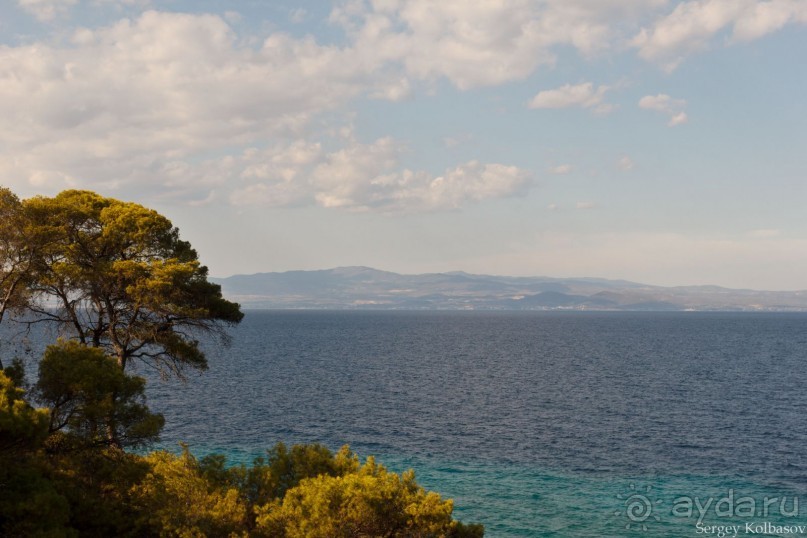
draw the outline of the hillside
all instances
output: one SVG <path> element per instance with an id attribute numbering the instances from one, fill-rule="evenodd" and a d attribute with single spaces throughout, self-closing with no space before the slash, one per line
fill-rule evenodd
<path id="1" fill-rule="evenodd" d="M 619 280 L 587 278 L 515 277 L 470 274 L 458 272 L 406 275 L 363 267 L 340 267 L 335 269 L 239 275 L 211 280 L 221 284 L 225 295 L 247 308 L 334 309 L 431 309 L 506 310 L 600 310 L 655 311 L 695 310 L 704 311 L 807 311 L 807 291 L 779 292 L 723 288 L 716 286 L 695 286 L 661 287 Z"/>

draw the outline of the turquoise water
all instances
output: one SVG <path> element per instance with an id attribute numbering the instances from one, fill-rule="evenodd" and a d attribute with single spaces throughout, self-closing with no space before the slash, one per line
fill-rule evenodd
<path id="1" fill-rule="evenodd" d="M 425 489 L 440 492 L 443 496 L 454 500 L 456 518 L 465 522 L 483 522 L 488 537 L 555 537 L 559 538 L 606 537 L 768 536 L 807 535 L 806 495 L 804 491 L 772 487 L 724 477 L 692 476 L 597 477 L 546 472 L 527 465 L 504 465 L 492 463 L 443 461 L 379 454 L 378 459 L 388 468 L 398 472 L 415 468 L 418 481 Z M 249 463 L 259 452 L 197 446 L 192 452 L 201 455 L 213 452 L 227 454 L 230 463 Z M 787 526 L 787 532 L 764 532 L 777 530 L 769 525 Z M 166 449 L 176 451 L 176 447 L 165 445 Z"/>
<path id="2" fill-rule="evenodd" d="M 793 514 L 794 503 L 807 499 L 807 403 L 803 387 L 807 381 L 807 315 L 743 314 L 289 312 L 249 312 L 229 348 L 210 347 L 210 371 L 185 383 L 149 380 L 150 405 L 167 416 L 163 445 L 172 448 L 182 439 L 198 454 L 214 451 L 226 453 L 233 462 L 246 462 L 276 442 L 320 442 L 334 449 L 346 443 L 362 456 L 372 455 L 392 470 L 415 469 L 420 484 L 455 500 L 455 515 L 463 521 L 483 523 L 490 537 L 683 536 L 734 536 L 724 527 L 738 525 L 736 535 L 805 535 L 794 526 L 807 524 L 803 505 Z M 765 499 L 778 499 L 764 509 Z"/>

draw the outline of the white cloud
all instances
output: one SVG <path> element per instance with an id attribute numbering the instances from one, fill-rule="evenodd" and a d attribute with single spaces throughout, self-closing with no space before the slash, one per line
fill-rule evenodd
<path id="1" fill-rule="evenodd" d="M 345 148 L 328 152 L 321 145 L 299 142 L 285 148 L 273 148 L 263 152 L 256 151 L 242 157 L 240 178 L 248 184 L 232 192 L 230 200 L 235 205 L 265 205 L 316 204 L 323 207 L 347 209 L 353 211 L 378 211 L 388 213 L 398 213 L 455 209 L 467 203 L 522 194 L 529 188 L 529 173 L 517 167 L 471 161 L 445 171 L 442 175 L 436 176 L 425 171 L 415 171 L 399 167 L 399 156 L 405 148 L 391 138 L 381 138 L 370 144 L 362 144 L 351 140 Z"/>
<path id="2" fill-rule="evenodd" d="M 411 90 L 408 79 L 383 67 L 384 53 L 351 47 L 322 46 L 309 37 L 297 39 L 283 33 L 271 33 L 258 48 L 241 44 L 225 19 L 217 16 L 147 11 L 134 20 L 125 19 L 105 28 L 76 30 L 68 47 L 40 43 L 2 49 L 0 67 L 0 174 L 37 191 L 53 191 L 67 187 L 87 187 L 120 193 L 144 192 L 202 205 L 215 194 L 237 204 L 289 205 L 314 203 L 328 207 L 395 212 L 453 209 L 469 202 L 519 194 L 529 187 L 528 173 L 516 167 L 471 160 L 438 174 L 408 169 L 399 162 L 402 146 L 390 138 L 381 138 L 371 144 L 359 144 L 347 131 L 343 149 L 329 150 L 311 139 L 314 126 L 325 131 L 352 98 L 362 95 L 393 100 L 406 98 Z M 209 151 L 225 152 L 224 157 L 208 158 Z"/>
<path id="3" fill-rule="evenodd" d="M 601 113 L 605 113 L 611 110 L 611 106 L 603 102 L 605 94 L 610 87 L 602 85 L 595 89 L 591 82 L 587 82 L 576 85 L 567 84 L 559 88 L 540 92 L 532 98 L 528 105 L 532 109 L 553 109 L 575 107 L 592 108 Z"/>
<path id="4" fill-rule="evenodd" d="M 628 171 L 634 168 L 635 164 L 631 158 L 627 156 L 623 156 L 618 160 L 617 165 L 619 169 L 624 171 Z"/>
<path id="5" fill-rule="evenodd" d="M 648 95 L 641 98 L 638 104 L 640 108 L 658 111 L 668 113 L 672 113 L 672 111 L 682 107 L 686 104 L 685 101 L 671 98 L 668 94 L 659 94 L 654 96 Z"/>
<path id="6" fill-rule="evenodd" d="M 745 12 L 743 17 L 737 19 L 734 25 L 732 37 L 739 41 L 746 41 L 756 39 L 778 30 L 787 24 L 794 23 L 807 24 L 807 4 L 800 0 L 774 0 L 766 2 L 757 2 Z"/>
<path id="7" fill-rule="evenodd" d="M 570 46 L 582 54 L 589 56 L 608 49 L 621 40 L 626 27 L 635 32 L 637 22 L 664 5 L 667 0 L 608 0 L 593 2 L 589 0 L 482 0 L 471 2 L 460 0 L 444 0 L 440 2 L 429 0 L 376 0 L 366 4 L 360 1 L 348 1 L 336 7 L 331 14 L 331 21 L 344 27 L 354 37 L 356 49 L 402 64 L 409 76 L 419 80 L 430 80 L 444 76 L 461 89 L 501 84 L 510 81 L 524 79 L 541 66 L 552 66 L 556 60 L 554 49 L 560 46 Z"/>
<path id="8" fill-rule="evenodd" d="M 666 94 L 659 94 L 654 96 L 649 95 L 642 97 L 638 103 L 639 108 L 660 112 L 671 117 L 667 125 L 671 127 L 687 123 L 688 118 L 683 109 L 686 105 L 686 101 L 681 99 L 675 99 Z"/>
<path id="9" fill-rule="evenodd" d="M 444 207 L 453 208 L 459 208 L 467 201 L 476 202 L 491 198 L 498 198 L 514 196 L 522 194 L 528 189 L 530 176 L 529 172 L 514 166 L 510 166 L 496 163 L 488 164 L 475 161 L 470 161 L 445 172 L 442 176 L 436 177 L 421 185 L 416 186 L 410 190 L 410 197 L 428 202 L 428 206 L 435 209 Z"/>
<path id="10" fill-rule="evenodd" d="M 673 115 L 670 119 L 668 123 L 670 127 L 684 124 L 688 122 L 688 115 L 684 112 L 680 112 Z"/>
<path id="11" fill-rule="evenodd" d="M 0 175 L 55 190 L 69 185 L 114 188 L 149 184 L 161 190 L 166 179 L 160 175 L 168 164 L 221 147 L 223 140 L 229 147 L 249 146 L 254 140 L 296 136 L 320 114 L 339 109 L 353 97 L 375 89 L 374 64 L 351 61 L 351 49 L 322 46 L 309 37 L 298 39 L 279 33 L 269 35 L 257 49 L 241 45 L 224 19 L 211 15 L 195 15 L 147 11 L 134 20 L 124 19 L 106 28 L 77 30 L 70 45 L 57 46 L 44 43 L 2 48 L 0 66 Z"/>
<path id="12" fill-rule="evenodd" d="M 431 81 L 444 76 L 460 89 L 496 85 L 524 79 L 543 66 L 552 67 L 557 59 L 556 50 L 566 46 L 589 58 L 610 50 L 621 50 L 632 45 L 643 58 L 661 63 L 671 69 L 687 54 L 704 47 L 723 29 L 733 25 L 732 40 L 754 39 L 794 22 L 807 22 L 807 3 L 803 0 L 694 0 L 672 3 L 668 0 L 482 0 L 472 2 L 461 0 L 370 0 L 346 0 L 333 9 L 330 20 L 346 29 L 354 41 L 355 49 L 364 57 L 402 65 L 406 74 L 413 79 Z"/>
<path id="13" fill-rule="evenodd" d="M 393 102 L 399 102 L 409 99 L 413 93 L 411 85 L 408 79 L 404 77 L 398 77 L 398 78 L 378 83 L 375 90 L 369 92 L 369 97 L 376 99 L 381 99 Z"/>
<path id="14" fill-rule="evenodd" d="M 564 175 L 569 173 L 573 170 L 573 166 L 569 164 L 563 164 L 554 166 L 549 169 L 549 173 L 557 175 Z"/>
<path id="15" fill-rule="evenodd" d="M 706 48 L 716 36 L 731 29 L 731 40 L 742 41 L 756 39 L 777 30 L 790 23 L 807 23 L 807 3 L 802 0 L 692 0 L 677 4 L 672 13 L 659 19 L 651 29 L 643 28 L 633 40 L 633 45 L 639 49 L 639 55 L 648 60 L 659 62 L 668 70 L 674 69 L 688 54 Z"/>
<path id="16" fill-rule="evenodd" d="M 18 5 L 23 9 L 28 12 L 41 21 L 50 21 L 66 13 L 71 7 L 77 3 L 77 0 L 17 0 Z"/>
<path id="17" fill-rule="evenodd" d="M 596 207 L 596 205 L 594 202 L 586 201 L 581 201 L 576 203 L 576 209 L 581 210 L 585 210 L 592 209 Z"/>
<path id="18" fill-rule="evenodd" d="M 309 36 L 299 38 L 280 32 L 269 33 L 259 44 L 239 39 L 228 22 L 238 17 L 148 11 L 105 27 L 77 29 L 71 38 L 0 48 L 0 176 L 23 192 L 79 187 L 158 192 L 166 196 L 206 199 L 213 187 L 224 197 L 231 195 L 223 178 L 239 178 L 247 168 L 257 175 L 261 164 L 244 161 L 245 148 L 283 146 L 282 140 L 315 140 L 312 131 L 321 130 L 349 115 L 348 105 L 356 98 L 367 97 L 396 101 L 410 98 L 421 85 L 443 77 L 461 89 L 503 83 L 528 76 L 541 66 L 552 64 L 556 47 L 571 47 L 587 56 L 615 46 L 624 36 L 635 33 L 636 24 L 666 6 L 666 0 L 486 0 L 478 2 L 411 0 L 377 0 L 342 4 L 333 11 L 332 20 L 346 28 L 349 36 L 345 45 L 324 45 Z M 456 173 L 413 172 L 397 164 L 374 175 L 365 173 L 360 177 L 387 178 L 377 186 L 380 202 L 374 206 L 366 197 L 346 193 L 344 207 L 393 207 L 384 197 L 394 189 L 402 199 L 406 185 L 410 205 L 428 206 L 423 188 L 416 196 L 409 186 L 442 178 L 445 186 Z M 578 106 L 605 113 L 608 88 L 588 82 L 540 92 L 529 104 L 535 107 Z M 736 19 L 736 39 L 749 38 L 797 18 L 793 1 L 754 2 L 756 19 Z M 76 0 L 19 0 L 21 6 L 45 18 L 59 15 Z M 275 185 L 264 198 L 292 203 L 305 199 L 311 188 L 298 190 L 298 179 L 285 186 Z M 469 178 L 494 173 L 501 165 L 472 165 L 468 155 L 469 163 L 455 167 Z M 667 113 L 671 126 L 687 121 L 683 101 L 673 100 Z M 323 188 L 321 199 L 340 206 L 339 192 Z M 444 189 L 433 207 L 449 207 L 452 189 Z M 209 160 L 209 151 L 229 154 L 229 159 Z M 474 200 L 467 187 L 457 199 Z M 183 169 L 195 180 L 182 180 Z"/>

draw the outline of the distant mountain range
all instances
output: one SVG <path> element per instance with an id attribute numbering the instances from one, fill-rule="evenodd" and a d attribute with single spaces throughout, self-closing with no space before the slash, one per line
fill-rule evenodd
<path id="1" fill-rule="evenodd" d="M 469 274 L 463 272 L 405 275 L 363 267 L 342 267 L 327 270 L 262 273 L 210 279 L 220 284 L 227 298 L 240 302 L 246 308 L 297 309 L 498 310 L 604 310 L 627 311 L 807 311 L 807 291 L 781 292 L 722 288 L 717 286 L 695 286 L 663 287 L 618 280 L 586 278 L 514 277 Z"/>

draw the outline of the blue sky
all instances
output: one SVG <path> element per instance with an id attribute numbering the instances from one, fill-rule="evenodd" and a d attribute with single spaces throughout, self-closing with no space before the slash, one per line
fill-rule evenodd
<path id="1" fill-rule="evenodd" d="M 765 289 L 807 289 L 807 106 L 803 100 L 807 81 L 807 0 L 444 0 L 305 2 L 127 0 L 11 0 L 0 5 L 0 172 L 3 184 L 24 197 L 80 187 L 153 207 L 168 215 L 200 252 L 213 275 L 364 265 L 406 273 L 459 270 L 513 275 L 598 276 L 666 285 L 708 284 Z"/>

